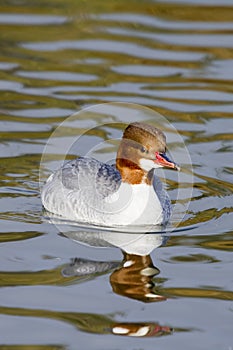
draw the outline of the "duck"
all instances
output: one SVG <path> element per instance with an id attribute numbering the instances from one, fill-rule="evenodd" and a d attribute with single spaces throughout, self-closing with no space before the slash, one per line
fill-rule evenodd
<path id="1" fill-rule="evenodd" d="M 169 159 L 166 153 L 166 137 L 161 130 L 150 124 L 139 122 L 133 122 L 126 127 L 123 133 L 116 156 L 116 163 L 112 165 L 89 157 L 80 157 L 65 163 L 48 178 L 41 191 L 42 204 L 48 213 L 80 224 L 87 224 L 108 227 L 117 227 L 153 225 L 164 225 L 169 222 L 171 211 L 171 201 L 159 178 L 155 173 L 157 168 L 161 167 L 180 170 L 179 166 L 173 161 Z"/>

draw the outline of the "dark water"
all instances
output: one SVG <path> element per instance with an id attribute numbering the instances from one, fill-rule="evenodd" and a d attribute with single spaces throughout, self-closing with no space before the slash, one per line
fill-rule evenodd
<path id="1" fill-rule="evenodd" d="M 134 349 L 200 349 L 233 350 L 232 208 L 233 54 L 233 9 L 231 1 L 128 1 L 12 1 L 1 1 L 0 25 L 1 155 L 1 160 L 0 297 L 0 349 Z M 49 137 L 68 116 L 86 107 L 105 102 L 139 103 L 163 115 L 175 128 L 181 136 L 190 154 L 193 171 L 193 182 L 190 167 L 185 161 L 181 175 L 179 205 L 190 202 L 188 212 L 170 236 L 97 232 L 82 228 L 70 232 L 62 226 L 60 230 L 44 217 L 41 206 L 39 184 L 39 174 L 42 153 Z M 103 143 L 107 140 L 120 138 L 123 123 L 129 123 L 128 114 L 116 116 L 85 114 L 75 122 L 68 119 L 42 167 L 42 181 L 46 178 L 50 168 L 56 167 L 64 156 L 66 137 L 85 135 L 79 145 L 70 155 L 85 154 L 92 148 L 98 157 L 114 158 L 115 142 Z M 177 177 L 168 173 L 168 191 L 172 198 L 176 197 Z M 180 149 L 167 130 L 175 155 L 180 156 Z M 99 151 L 94 148 L 102 144 Z M 142 115 L 135 115 L 139 121 Z"/>

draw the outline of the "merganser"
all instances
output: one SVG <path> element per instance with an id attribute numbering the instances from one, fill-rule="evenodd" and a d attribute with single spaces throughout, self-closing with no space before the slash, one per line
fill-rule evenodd
<path id="1" fill-rule="evenodd" d="M 178 166 L 166 156 L 166 138 L 162 131 L 151 125 L 135 122 L 128 125 L 125 130 L 117 152 L 116 166 L 110 165 L 91 158 L 82 157 L 69 161 L 49 177 L 41 191 L 42 203 L 46 210 L 65 219 L 87 224 L 111 227 L 133 225 L 161 225 L 168 222 L 171 212 L 171 205 L 170 200 L 159 179 L 154 173 L 155 168 L 164 167 L 180 170 Z"/>

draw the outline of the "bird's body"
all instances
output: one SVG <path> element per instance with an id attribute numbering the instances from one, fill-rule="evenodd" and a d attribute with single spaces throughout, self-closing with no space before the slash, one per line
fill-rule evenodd
<path id="1" fill-rule="evenodd" d="M 159 179 L 154 173 L 154 168 L 163 166 L 160 157 L 164 155 L 163 160 L 166 166 L 177 168 L 164 154 L 165 150 L 165 138 L 160 130 L 142 123 L 132 123 L 126 128 L 117 154 L 116 167 L 90 158 L 82 157 L 68 162 L 62 167 L 49 177 L 42 190 L 42 203 L 48 211 L 64 218 L 78 222 L 104 226 L 151 225 L 158 225 L 166 223 L 169 218 L 171 209 L 170 200 Z"/>

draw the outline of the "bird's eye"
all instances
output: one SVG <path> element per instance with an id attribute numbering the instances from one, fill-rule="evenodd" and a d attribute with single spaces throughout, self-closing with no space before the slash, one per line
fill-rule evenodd
<path id="1" fill-rule="evenodd" d="M 148 153 L 148 150 L 144 147 L 142 146 L 140 150 L 141 150 L 142 153 Z"/>

